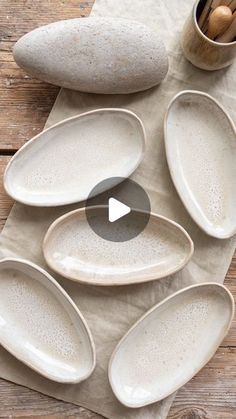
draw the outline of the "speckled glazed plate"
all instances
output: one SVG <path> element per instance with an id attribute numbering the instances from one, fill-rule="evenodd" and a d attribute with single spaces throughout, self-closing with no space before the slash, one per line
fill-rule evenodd
<path id="1" fill-rule="evenodd" d="M 183 203 L 196 223 L 209 235 L 221 239 L 228 238 L 236 233 L 236 133 L 234 125 L 228 114 L 217 101 L 207 94 L 196 91 L 183 91 L 173 98 L 169 106 L 165 121 L 165 141 L 168 164 L 173 181 Z"/>
<path id="2" fill-rule="evenodd" d="M 210 359 L 228 331 L 234 315 L 234 300 L 229 291 L 222 285 L 214 283 L 207 283 L 188 287 L 174 294 L 155 306 L 147 313 L 130 329 L 117 346 L 110 360 L 109 369 L 109 380 L 114 393 L 120 402 L 126 406 L 133 408 L 138 408 L 162 400 L 177 390 L 193 377 Z"/>
<path id="3" fill-rule="evenodd" d="M 67 278 L 80 282 L 96 285 L 120 285 L 144 282 L 165 277 L 183 268 L 189 260 L 193 252 L 193 243 L 186 231 L 176 223 L 158 215 L 151 214 L 148 224 L 140 234 L 131 240 L 122 242 L 116 242 L 105 240 L 93 232 L 87 221 L 85 207 L 66 214 L 55 221 L 50 227 L 45 237 L 43 246 L 46 262 L 53 270 Z M 90 214 L 99 220 L 104 214 L 102 206 L 94 206 L 89 208 Z M 132 217 L 139 223 L 144 215 L 142 211 L 134 210 Z M 129 223 L 121 225 L 125 232 L 129 227 Z M 118 236 L 122 236 L 122 231 L 117 231 Z"/>
<path id="4" fill-rule="evenodd" d="M 65 120 L 44 131 L 25 144 L 13 157 L 6 168 L 4 179 L 4 185 L 7 192 L 12 198 L 22 203 L 34 206 L 58 206 L 86 200 L 92 189 L 100 182 L 108 178 L 129 177 L 142 160 L 145 147 L 145 131 L 141 120 L 131 111 L 115 108 L 117 109 L 100 109 L 88 112 Z M 109 187 L 113 187 L 117 183 L 110 183 Z M 105 190 L 101 189 L 99 193 Z"/>
<path id="5" fill-rule="evenodd" d="M 84 380 L 90 376 L 95 366 L 95 350 L 92 337 L 84 318 L 74 303 L 59 284 L 45 271 L 32 263 L 18 259 L 2 259 L 0 263 L 0 344 L 13 355 L 28 366 L 45 377 L 54 381 L 64 383 L 77 383 Z"/>

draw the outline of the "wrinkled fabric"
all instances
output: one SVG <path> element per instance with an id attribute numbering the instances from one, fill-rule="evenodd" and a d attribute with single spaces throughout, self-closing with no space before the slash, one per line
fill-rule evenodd
<path id="1" fill-rule="evenodd" d="M 147 147 L 144 159 L 132 178 L 145 188 L 149 195 L 153 211 L 166 216 L 180 223 L 190 233 L 195 245 L 195 252 L 193 258 L 183 270 L 168 278 L 138 285 L 119 287 L 101 287 L 81 285 L 62 278 L 49 270 L 43 258 L 41 246 L 44 235 L 51 222 L 64 213 L 83 205 L 75 205 L 56 208 L 33 208 L 15 203 L 0 238 L 0 255 L 22 257 L 34 262 L 49 271 L 67 291 L 85 316 L 94 337 L 97 354 L 97 366 L 92 376 L 83 383 L 75 385 L 64 385 L 51 382 L 31 370 L 0 348 L 0 376 L 6 379 L 62 400 L 74 403 L 85 407 L 111 419 L 166 419 L 174 394 L 161 402 L 136 410 L 126 408 L 117 401 L 109 386 L 107 372 L 108 363 L 111 353 L 122 336 L 148 309 L 172 293 L 188 285 L 208 281 L 223 282 L 235 248 L 235 239 L 219 240 L 211 238 L 204 234 L 193 221 L 184 208 L 174 188 L 168 171 L 164 149 L 163 134 L 163 122 L 168 103 L 175 94 L 184 89 L 196 89 L 210 93 L 222 103 L 236 121 L 236 110 L 234 92 L 236 87 L 235 64 L 229 68 L 215 72 L 205 72 L 194 67 L 184 59 L 179 41 L 182 26 L 191 9 L 193 1 L 181 0 L 96 0 L 92 12 L 92 16 L 117 16 L 135 19 L 141 21 L 160 34 L 168 50 L 170 66 L 168 75 L 162 84 L 150 90 L 135 94 L 106 96 L 81 93 L 63 89 L 60 92 L 46 124 L 47 127 L 63 119 L 92 109 L 106 107 L 121 107 L 132 110 L 143 120 L 147 133 Z"/>

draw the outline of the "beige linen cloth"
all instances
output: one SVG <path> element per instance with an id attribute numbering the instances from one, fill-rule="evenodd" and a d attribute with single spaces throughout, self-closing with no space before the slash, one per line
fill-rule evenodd
<path id="1" fill-rule="evenodd" d="M 185 210 L 172 184 L 166 162 L 163 139 L 163 121 L 168 103 L 177 92 L 184 89 L 196 89 L 208 92 L 221 101 L 231 115 L 236 121 L 236 101 L 234 94 L 236 85 L 235 64 L 227 69 L 215 72 L 205 72 L 195 68 L 183 58 L 179 42 L 179 38 L 182 26 L 193 5 L 193 0 L 97 0 L 92 11 L 92 16 L 120 16 L 141 21 L 160 34 L 166 45 L 169 55 L 170 67 L 168 75 L 162 84 L 150 90 L 136 94 L 106 96 L 80 93 L 62 89 L 58 97 L 47 122 L 47 127 L 67 117 L 100 107 L 123 107 L 134 111 L 143 119 L 147 132 L 147 147 L 144 160 L 132 177 L 145 188 L 149 194 L 153 211 L 164 215 L 183 225 L 194 241 L 195 251 L 193 258 L 185 269 L 169 278 L 138 285 L 111 288 L 80 285 L 53 274 L 68 292 L 81 310 L 88 322 L 95 340 L 97 355 L 97 365 L 94 373 L 86 382 L 76 385 L 64 385 L 53 383 L 30 370 L 7 353 L 4 349 L 0 348 L 0 376 L 9 380 L 63 400 L 83 406 L 112 419 L 162 419 L 167 417 L 174 395 L 160 402 L 144 408 L 134 410 L 126 408 L 119 403 L 113 395 L 108 382 L 107 373 L 108 360 L 116 344 L 133 323 L 151 307 L 170 294 L 190 284 L 211 281 L 223 282 L 235 248 L 235 240 L 218 240 L 206 236 L 191 219 Z M 16 203 L 12 210 L 0 239 L 0 256 L 16 256 L 28 259 L 47 269 L 42 253 L 41 246 L 44 235 L 51 222 L 64 213 L 78 207 L 78 205 L 68 206 L 61 208 L 33 208 Z"/>

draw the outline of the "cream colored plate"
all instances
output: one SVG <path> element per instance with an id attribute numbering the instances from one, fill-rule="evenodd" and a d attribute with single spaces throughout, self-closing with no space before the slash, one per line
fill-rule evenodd
<path id="1" fill-rule="evenodd" d="M 174 97 L 169 106 L 165 122 L 165 140 L 167 159 L 171 175 L 176 188 L 186 208 L 195 221 L 207 234 L 220 239 L 227 238 L 236 234 L 236 131 L 232 121 L 224 109 L 210 96 L 204 93 L 196 91 L 184 91 Z"/>
<path id="2" fill-rule="evenodd" d="M 86 199 L 93 188 L 100 182 L 107 178 L 114 177 L 128 177 L 137 167 L 142 159 L 145 146 L 145 132 L 141 120 L 132 112 L 122 109 L 100 109 L 67 119 L 42 132 L 27 143 L 14 155 L 7 167 L 4 178 L 4 185 L 7 192 L 12 198 L 22 203 L 35 206 L 57 206 L 82 201 Z M 116 185 L 112 183 L 111 187 Z"/>
<path id="3" fill-rule="evenodd" d="M 65 383 L 77 383 L 89 377 L 95 366 L 95 350 L 93 340 L 85 320 L 76 306 L 60 285 L 45 271 L 32 263 L 18 259 L 5 259 L 0 262 L 0 344 L 14 356 L 40 374 L 54 381 Z"/>
<path id="4" fill-rule="evenodd" d="M 65 277 L 76 281 L 99 285 L 119 285 L 144 282 L 165 277 L 183 268 L 189 260 L 193 251 L 193 243 L 184 229 L 177 224 L 163 217 L 152 214 L 146 227 L 137 237 L 125 242 L 115 242 L 104 240 L 94 233 L 88 224 L 84 208 L 70 212 L 57 219 L 50 227 L 45 237 L 43 246 L 45 259 L 52 269 Z M 103 206 L 94 206 L 89 209 L 98 219 L 103 212 Z M 144 213 L 135 210 L 133 217 L 140 218 Z M 116 233 L 121 235 L 122 231 Z"/>
<path id="5" fill-rule="evenodd" d="M 232 295 L 224 286 L 214 283 L 206 283 L 204 284 L 191 286 L 176 293 L 155 306 L 134 325 L 123 338 L 114 351 L 109 364 L 109 379 L 114 393 L 121 403 L 129 407 L 136 408 L 162 400 L 177 390 L 192 378 L 210 359 L 228 331 L 234 315 L 234 301 Z"/>

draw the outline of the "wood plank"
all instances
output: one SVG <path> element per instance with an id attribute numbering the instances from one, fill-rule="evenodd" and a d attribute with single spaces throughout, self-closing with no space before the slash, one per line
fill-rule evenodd
<path id="1" fill-rule="evenodd" d="M 209 364 L 201 370 L 199 374 L 195 377 L 185 386 L 179 391 L 169 414 L 169 419 L 191 418 L 202 419 L 235 419 L 236 415 L 236 365 L 235 361 L 236 357 L 236 348 L 220 348 Z"/>
<path id="2" fill-rule="evenodd" d="M 18 418 L 35 418 L 39 419 L 52 417 L 57 418 L 69 417 L 69 418 L 92 419 L 101 419 L 101 416 L 82 408 L 72 404 L 59 401 L 24 387 L 13 384 L 4 380 L 0 379 L 0 418 L 7 418 L 11 417 Z"/>
<path id="3" fill-rule="evenodd" d="M 0 95 L 1 99 L 0 104 L 0 130 L 1 134 L 0 141 L 0 150 L 16 150 L 20 147 L 29 139 L 41 131 L 45 123 L 60 88 L 39 81 L 34 79 L 18 67 L 14 61 L 12 54 L 12 48 L 15 42 L 23 35 L 27 32 L 39 26 L 58 20 L 88 16 L 94 1 L 92 0 L 83 1 L 79 0 L 50 0 L 46 1 L 20 0 L 1 0 L 0 29 Z"/>
<path id="4" fill-rule="evenodd" d="M 5 193 L 3 186 L 3 176 L 6 166 L 9 161 L 11 157 L 9 156 L 0 156 L 0 232 L 1 232 L 9 213 L 13 203 L 12 199 Z"/>
<path id="5" fill-rule="evenodd" d="M 236 348 L 220 348 L 209 364 L 195 377 L 185 386 L 178 393 L 176 399 L 170 411 L 168 418 L 173 419 L 193 418 L 200 419 L 235 419 L 236 403 Z M 0 417 L 3 418 L 11 416 L 17 418 L 21 417 L 40 418 L 56 417 L 60 418 L 67 417 L 74 417 L 82 419 L 100 419 L 102 417 L 70 404 L 61 402 L 40 394 L 28 389 L 0 380 Z"/>

